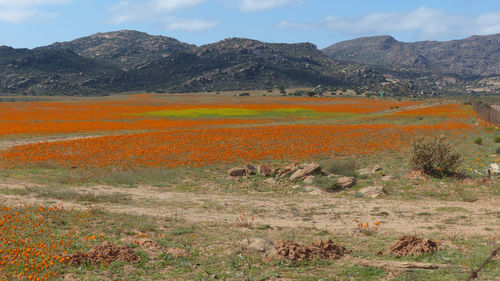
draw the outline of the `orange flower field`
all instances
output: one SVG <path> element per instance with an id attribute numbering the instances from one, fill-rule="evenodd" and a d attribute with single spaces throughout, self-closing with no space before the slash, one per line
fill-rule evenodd
<path id="1" fill-rule="evenodd" d="M 401 149 L 416 135 L 443 132 L 457 135 L 473 129 L 461 119 L 471 115 L 463 106 L 455 104 L 449 104 L 418 108 L 419 102 L 407 101 L 403 102 L 352 98 L 310 98 L 264 97 L 241 99 L 230 97 L 213 97 L 189 96 L 183 102 L 176 96 L 133 95 L 115 100 L 18 103 L 0 104 L 0 136 L 65 134 L 76 133 L 100 133 L 106 136 L 15 146 L 0 153 L 2 167 L 22 167 L 31 166 L 111 169 L 154 168 L 186 166 L 201 166 L 209 164 L 254 161 L 268 161 L 289 159 L 302 160 L 321 157 L 358 156 Z M 385 122 L 381 124 L 362 124 L 362 118 L 387 111 L 398 108 L 392 115 L 406 115 L 451 116 L 440 123 L 420 125 L 400 125 Z"/>
<path id="2" fill-rule="evenodd" d="M 5 161 L 4 165 L 10 167 L 36 165 L 49 166 L 105 168 L 160 167 L 199 166 L 208 164 L 265 160 L 289 159 L 300 160 L 316 157 L 365 155 L 388 150 L 397 150 L 410 140 L 410 137 L 416 134 L 438 131 L 446 131 L 457 133 L 472 128 L 468 125 L 459 123 L 442 123 L 442 124 L 418 126 L 372 125 L 296 125 L 262 126 L 247 128 L 235 128 L 186 130 L 113 136 L 48 143 L 40 143 L 15 147 L 1 154 Z"/>
<path id="3" fill-rule="evenodd" d="M 106 132 L 128 130 L 167 130 L 173 128 L 188 128 L 226 125 L 235 124 L 253 124 L 271 121 L 260 118 L 252 120 L 231 119 L 227 120 L 173 120 L 144 116 L 144 113 L 166 110 L 184 110 L 200 108 L 212 109 L 223 108 L 245 109 L 250 110 L 297 109 L 309 110 L 319 113 L 340 113 L 359 114 L 372 113 L 389 109 L 394 106 L 404 107 L 419 104 L 414 102 L 381 101 L 377 100 L 346 98 L 327 98 L 319 100 L 312 98 L 294 98 L 260 97 L 253 99 L 239 100 L 232 98 L 211 99 L 204 97 L 190 97 L 180 103 L 173 103 L 169 98 L 147 95 L 133 95 L 128 99 L 112 101 L 85 101 L 52 102 L 0 103 L 0 136 L 26 134 L 32 135 L 49 134 L 84 133 Z"/>
<path id="4" fill-rule="evenodd" d="M 93 209 L 83 212 L 76 212 L 65 210 L 62 206 L 44 207 L 31 207 L 26 205 L 10 207 L 0 205 L 0 281 L 13 280 L 28 280 L 43 281 L 56 279 L 69 251 L 77 249 L 81 250 L 89 247 L 88 237 L 80 237 L 75 230 L 69 229 L 65 232 L 53 232 L 53 226 L 64 222 L 70 225 L 76 225 L 80 223 L 88 224 L 90 219 L 96 216 Z M 94 235 L 91 240 L 96 240 Z M 78 249 L 76 245 L 82 246 Z"/>

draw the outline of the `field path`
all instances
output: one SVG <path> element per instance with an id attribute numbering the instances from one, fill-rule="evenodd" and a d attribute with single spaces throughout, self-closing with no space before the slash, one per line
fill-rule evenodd
<path id="1" fill-rule="evenodd" d="M 382 223 L 381 232 L 420 234 L 440 233 L 452 236 L 469 236 L 500 237 L 499 215 L 500 211 L 500 197 L 484 198 L 472 203 L 464 202 L 424 200 L 366 199 L 326 194 L 314 195 L 306 193 L 293 193 L 281 196 L 261 194 L 209 194 L 186 192 L 172 192 L 165 188 L 143 186 L 129 189 L 106 186 L 95 186 L 91 187 L 75 187 L 70 190 L 76 193 L 87 193 L 113 196 L 119 194 L 127 196 L 133 200 L 124 204 L 103 203 L 99 205 L 112 212 L 139 215 L 153 216 L 162 218 L 170 216 L 173 209 L 180 218 L 192 223 L 203 222 L 212 222 L 234 224 L 243 212 L 255 217 L 255 224 L 289 228 L 314 228 L 335 233 L 349 233 L 355 230 L 356 224 L 354 220 L 373 223 L 378 221 Z M 42 204 L 58 202 L 68 207 L 84 209 L 89 207 L 81 202 L 55 200 L 51 198 L 40 197 L 35 193 L 27 196 L 11 195 L 0 195 L 2 202 L 13 204 L 20 201 L 35 204 Z M 0 188 L 37 188 L 13 183 L 0 183 Z"/>
<path id="2" fill-rule="evenodd" d="M 26 145 L 40 143 L 42 142 L 45 143 L 63 141 L 94 138 L 104 136 L 108 134 L 97 134 L 95 135 L 85 135 L 77 136 L 73 135 L 65 136 L 48 136 L 31 138 L 25 139 L 21 138 L 17 139 L 4 139 L 0 138 L 0 151 L 8 149 L 15 146 L 22 145 Z"/>

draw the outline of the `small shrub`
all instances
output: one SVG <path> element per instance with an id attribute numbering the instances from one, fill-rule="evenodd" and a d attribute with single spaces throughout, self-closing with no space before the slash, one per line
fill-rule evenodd
<path id="1" fill-rule="evenodd" d="M 327 192 L 335 192 L 341 190 L 341 186 L 338 183 L 336 179 L 334 179 L 326 177 L 316 177 L 314 180 L 314 184 L 323 190 Z"/>
<path id="2" fill-rule="evenodd" d="M 500 136 L 496 136 L 494 139 L 495 144 L 496 143 L 500 143 Z"/>
<path id="3" fill-rule="evenodd" d="M 444 136 L 438 137 L 421 137 L 415 140 L 412 145 L 411 156 L 410 160 L 411 164 L 416 170 L 420 170 L 429 175 L 437 177 L 441 177 L 453 174 L 460 165 L 463 159 L 459 153 L 454 150 Z"/>
<path id="4" fill-rule="evenodd" d="M 240 227 L 245 227 L 250 228 L 253 224 L 255 219 L 254 216 L 252 216 L 249 218 L 244 212 L 243 214 L 239 216 L 236 222 L 236 225 Z"/>
<path id="5" fill-rule="evenodd" d="M 478 145 L 482 145 L 483 141 L 483 140 L 480 136 L 478 139 L 477 137 L 474 141 L 474 143 Z"/>
<path id="6" fill-rule="evenodd" d="M 499 146 L 496 150 L 496 153 L 499 154 L 500 154 L 500 148 Z"/>
<path id="7" fill-rule="evenodd" d="M 329 174 L 333 174 L 353 177 L 356 176 L 356 162 L 352 159 L 330 159 L 322 162 L 321 165 L 325 171 Z"/>

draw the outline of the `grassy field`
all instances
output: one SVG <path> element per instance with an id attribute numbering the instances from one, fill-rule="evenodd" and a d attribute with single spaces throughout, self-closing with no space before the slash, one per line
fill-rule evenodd
<path id="1" fill-rule="evenodd" d="M 499 129 L 478 120 L 470 108 L 460 101 L 442 100 L 386 100 L 337 97 L 320 98 L 284 97 L 265 92 L 250 92 L 250 96 L 238 97 L 239 92 L 217 94 L 167 95 L 136 94 L 87 99 L 54 99 L 42 101 L 0 103 L 0 280 L 465 280 L 473 269 L 477 268 L 500 243 L 500 178 L 487 178 L 487 166 L 500 160 L 498 137 Z M 463 158 L 457 176 L 434 178 L 414 172 L 409 160 L 412 140 L 423 135 L 444 135 Z M 294 161 L 302 163 L 316 161 L 329 173 L 355 177 L 357 183 L 348 189 L 325 192 L 332 182 L 331 178 L 317 176 L 312 183 L 287 177 L 255 175 L 228 178 L 226 170 L 250 163 L 282 168 Z M 348 250 L 340 259 L 288 260 L 241 246 L 246 239 L 272 242 L 288 240 L 302 244 L 329 239 Z M 137 262 L 111 261 L 70 265 L 64 259 L 77 252 L 84 252 L 105 241 L 128 247 L 141 259 Z M 438 252 L 398 257 L 388 251 L 391 246 L 401 235 L 412 235 L 438 242 Z M 497 257 L 480 274 L 480 280 L 500 280 L 500 262 Z M 362 188 L 381 185 L 386 193 L 376 198 L 362 196 Z M 381 170 L 363 174 L 358 170 L 379 165 Z M 378 227 L 363 228 L 360 223 Z"/>

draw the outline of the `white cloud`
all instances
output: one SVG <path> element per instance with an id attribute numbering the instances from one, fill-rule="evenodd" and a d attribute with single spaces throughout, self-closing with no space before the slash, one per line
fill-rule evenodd
<path id="1" fill-rule="evenodd" d="M 276 27 L 293 29 L 314 30 L 319 29 L 336 31 L 354 35 L 361 35 L 384 34 L 396 32 L 406 32 L 413 33 L 416 39 L 422 40 L 439 39 L 454 36 L 465 36 L 473 34 L 482 35 L 496 33 L 500 32 L 500 14 L 486 14 L 473 17 L 465 15 L 455 14 L 449 14 L 442 11 L 423 6 L 413 11 L 394 12 L 386 13 L 375 13 L 367 14 L 357 18 L 349 18 L 338 16 L 329 16 L 320 21 L 312 23 L 301 23 L 290 21 L 282 21 Z"/>
<path id="2" fill-rule="evenodd" d="M 191 32 L 207 30 L 215 27 L 218 23 L 217 21 L 194 18 L 184 19 L 172 16 L 173 12 L 178 10 L 196 7 L 206 0 L 150 0 L 148 1 L 134 1 L 136 2 L 123 1 L 116 5 L 109 8 L 111 15 L 109 22 L 116 24 L 120 24 L 130 22 L 154 22 L 164 24 L 167 30 L 181 30 Z"/>
<path id="3" fill-rule="evenodd" d="M 178 19 L 174 20 L 174 19 L 170 21 L 172 22 L 167 23 L 167 30 L 179 30 L 191 32 L 202 31 L 211 29 L 218 25 L 218 21 L 212 21 L 200 19 Z"/>
<path id="4" fill-rule="evenodd" d="M 273 9 L 287 5 L 297 3 L 297 1 L 295 0 L 240 0 L 239 7 L 242 11 L 249 12 L 255 12 L 269 10 Z"/>
<path id="5" fill-rule="evenodd" d="M 4 0 L 0 0 L 0 21 L 10 23 L 19 23 L 32 20 L 36 20 L 53 17 L 55 14 L 44 11 L 42 7 L 49 5 L 64 4 L 69 3 L 69 0 Z"/>

